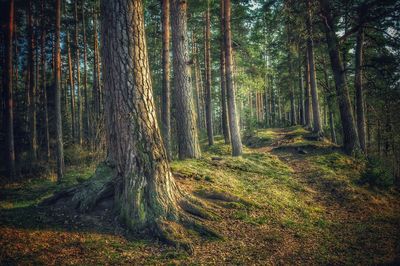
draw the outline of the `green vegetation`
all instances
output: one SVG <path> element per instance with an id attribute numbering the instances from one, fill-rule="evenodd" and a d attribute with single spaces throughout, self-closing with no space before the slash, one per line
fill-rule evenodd
<path id="1" fill-rule="evenodd" d="M 236 263 L 243 264 L 277 255 L 287 263 L 303 262 L 302 257 L 308 255 L 310 262 L 321 264 L 364 264 L 387 263 L 393 261 L 395 254 L 395 244 L 398 240 L 399 216 L 394 210 L 399 204 L 398 192 L 368 188 L 358 182 L 370 166 L 363 161 L 343 154 L 330 142 L 309 140 L 309 133 L 301 128 L 295 127 L 287 130 L 259 130 L 251 137 L 260 144 L 252 148 L 245 148 L 242 157 L 230 157 L 230 146 L 225 144 L 221 137 L 216 137 L 216 144 L 210 148 L 203 142 L 205 152 L 200 160 L 172 161 L 171 167 L 181 189 L 192 194 L 204 203 L 214 218 L 206 222 L 209 227 L 222 235 L 222 239 L 201 240 L 193 231 L 192 237 L 199 240 L 195 244 L 195 255 L 191 256 L 182 251 L 147 240 L 141 240 L 135 236 L 125 236 L 115 232 L 114 227 L 95 218 L 70 217 L 66 214 L 49 214 L 46 209 L 34 207 L 43 199 L 62 188 L 68 187 L 84 180 L 93 174 L 95 167 L 84 163 L 69 166 L 65 182 L 58 184 L 48 179 L 37 179 L 1 187 L 0 213 L 2 217 L 0 229 L 2 247 L 7 240 L 6 249 L 0 255 L 6 261 L 11 261 L 11 257 L 20 262 L 48 263 L 50 259 L 43 256 L 50 250 L 39 246 L 51 245 L 53 261 L 58 262 L 63 255 L 75 264 L 92 264 L 100 260 L 110 264 L 121 264 L 133 262 L 147 264 L 205 263 L 213 256 L 217 257 L 216 261 L 223 263 L 222 258 L 218 258 L 218 250 L 232 257 Z M 28 239 L 25 249 L 19 251 L 22 239 Z M 255 251 L 259 254 L 256 259 L 250 257 Z M 278 249 L 289 253 L 278 255 Z M 35 252 L 35 257 L 30 256 L 28 252 Z M 308 150 L 304 155 L 298 150 Z M 241 246 L 240 241 L 245 241 L 246 246 Z M 284 254 L 293 254 L 291 259 Z M 80 254 L 74 253 L 78 247 Z"/>

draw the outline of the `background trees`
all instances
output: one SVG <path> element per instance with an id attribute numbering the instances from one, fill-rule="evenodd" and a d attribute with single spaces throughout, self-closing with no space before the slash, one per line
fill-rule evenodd
<path id="1" fill-rule="evenodd" d="M 395 173 L 399 175 L 398 99 L 399 69 L 398 1 L 351 1 L 344 5 L 339 1 L 231 1 L 185 1 L 185 5 L 177 5 L 178 1 L 171 2 L 171 11 L 167 7 L 167 1 L 149 0 L 144 5 L 144 21 L 147 38 L 151 79 L 154 86 L 155 107 L 167 153 L 172 158 L 196 158 L 200 157 L 199 142 L 205 139 L 218 141 L 218 135 L 223 135 L 225 143 L 231 143 L 233 155 L 241 154 L 241 137 L 251 135 L 259 127 L 281 127 L 298 124 L 303 125 L 339 144 L 349 153 L 357 151 L 384 158 Z M 100 72 L 102 55 L 98 46 L 102 36 L 98 33 L 99 1 L 60 1 L 59 19 L 56 5 L 44 0 L 40 1 L 17 1 L 13 12 L 15 19 L 11 23 L 10 0 L 2 3 L 2 41 L 2 68 L 0 141 L 2 146 L 1 155 L 9 164 L 8 169 L 15 169 L 17 176 L 27 174 L 34 168 L 49 163 L 51 170 L 63 169 L 62 145 L 66 147 L 67 156 L 72 150 L 88 150 L 101 159 L 105 151 L 105 123 L 103 78 Z M 12 162 L 12 135 L 14 139 L 15 168 Z M 170 52 L 169 29 L 172 29 L 172 48 Z M 4 173 L 13 174 L 2 165 Z M 227 8 L 232 18 L 226 18 Z M 172 25 L 168 26 L 170 12 Z M 174 66 L 170 72 L 170 59 Z M 170 92 L 174 101 L 170 104 Z"/>

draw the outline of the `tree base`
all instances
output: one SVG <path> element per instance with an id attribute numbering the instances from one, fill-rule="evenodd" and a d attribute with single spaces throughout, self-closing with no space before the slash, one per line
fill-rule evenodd
<path id="1" fill-rule="evenodd" d="M 219 217 L 214 213 L 200 200 L 190 195 L 179 193 L 181 196 L 178 203 L 178 214 L 173 218 L 160 218 L 149 222 L 147 233 L 149 236 L 158 238 L 163 242 L 176 247 L 181 248 L 189 253 L 194 253 L 192 241 L 190 239 L 194 236 L 188 232 L 197 232 L 200 237 L 212 239 L 221 239 L 222 237 L 212 229 L 205 226 L 202 220 L 215 220 Z M 89 214 L 96 211 L 101 211 L 102 206 L 101 202 L 110 201 L 111 205 L 115 207 L 114 200 L 116 184 L 120 181 L 114 168 L 105 162 L 102 162 L 97 168 L 94 174 L 90 179 L 71 188 L 62 191 L 43 201 L 40 205 L 55 206 L 74 210 L 80 213 Z M 114 208 L 114 213 L 118 216 L 120 211 Z M 143 234 L 142 232 L 132 232 L 134 233 Z"/>

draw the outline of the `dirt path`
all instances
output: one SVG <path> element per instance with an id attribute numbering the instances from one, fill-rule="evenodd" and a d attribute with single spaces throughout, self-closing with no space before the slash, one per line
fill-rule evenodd
<path id="1" fill-rule="evenodd" d="M 327 246 L 335 253 L 338 245 L 343 252 L 342 256 L 347 253 L 348 258 L 341 259 L 339 253 L 335 260 L 329 262 L 335 264 L 360 263 L 366 256 L 372 258 L 371 253 L 379 254 L 382 256 L 371 260 L 375 263 L 391 263 L 396 264 L 400 263 L 400 217 L 398 213 L 400 206 L 398 194 L 394 195 L 381 191 L 377 193 L 366 188 L 355 186 L 350 182 L 345 182 L 353 177 L 348 177 L 343 181 L 332 179 L 319 169 L 313 162 L 314 154 L 312 150 L 304 151 L 302 146 L 280 149 L 284 146 L 288 147 L 295 141 L 290 132 L 280 128 L 276 131 L 276 137 L 270 146 L 256 149 L 260 152 L 269 152 L 279 157 L 279 159 L 287 164 L 293 169 L 295 178 L 305 187 L 306 193 L 312 195 L 313 201 L 323 206 L 325 219 L 330 222 L 329 237 L 335 239 L 336 244 Z"/>

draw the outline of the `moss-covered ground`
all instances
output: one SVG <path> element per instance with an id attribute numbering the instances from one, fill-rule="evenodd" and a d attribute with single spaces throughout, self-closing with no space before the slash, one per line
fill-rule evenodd
<path id="1" fill-rule="evenodd" d="M 217 137 L 215 145 L 211 147 L 204 145 L 202 158 L 198 160 L 172 161 L 171 168 L 181 189 L 198 197 L 213 211 L 214 219 L 204 220 L 205 224 L 221 234 L 223 239 L 203 239 L 193 234 L 194 254 L 190 255 L 151 239 L 140 239 L 102 221 L 103 214 L 98 212 L 96 218 L 53 212 L 46 207 L 41 207 L 37 204 L 55 192 L 89 178 L 95 169 L 95 165 L 86 160 L 82 163 L 74 162 L 68 169 L 66 179 L 60 185 L 53 182 L 51 176 L 0 186 L 0 264 L 52 265 L 69 264 L 90 265 L 94 264 L 173 265 L 178 264 L 191 265 L 214 264 L 218 265 L 321 264 L 358 264 L 362 265 L 400 263 L 400 197 L 398 191 L 392 188 L 383 190 L 360 185 L 358 181 L 365 166 L 365 161 L 344 155 L 337 146 L 327 141 L 315 141 L 310 133 L 299 127 L 293 128 L 260 130 L 243 139 L 246 146 L 242 157 L 231 157 L 229 145 L 225 145 L 222 138 Z"/>

